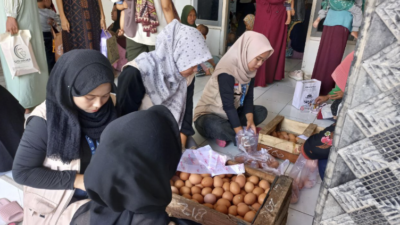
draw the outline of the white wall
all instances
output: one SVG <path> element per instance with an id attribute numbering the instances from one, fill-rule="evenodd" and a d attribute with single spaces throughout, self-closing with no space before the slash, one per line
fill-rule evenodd
<path id="1" fill-rule="evenodd" d="M 312 23 L 316 19 L 312 17 L 315 15 L 316 6 L 317 2 L 318 1 L 314 0 L 313 3 L 312 7 L 310 21 L 307 36 L 304 54 L 302 65 L 302 69 L 305 74 L 307 75 L 311 75 L 313 71 L 321 39 L 320 37 L 311 37 L 311 32 L 313 28 Z M 354 41 L 348 41 L 347 44 L 343 58 L 345 58 L 350 52 L 354 51 L 356 42 Z"/>

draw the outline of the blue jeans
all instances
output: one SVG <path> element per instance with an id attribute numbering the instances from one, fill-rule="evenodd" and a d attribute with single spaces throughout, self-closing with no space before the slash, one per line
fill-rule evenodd
<path id="1" fill-rule="evenodd" d="M 319 173 L 322 181 L 324 179 L 324 175 L 328 161 L 328 159 L 321 159 L 323 160 L 318 160 L 318 165 Z"/>

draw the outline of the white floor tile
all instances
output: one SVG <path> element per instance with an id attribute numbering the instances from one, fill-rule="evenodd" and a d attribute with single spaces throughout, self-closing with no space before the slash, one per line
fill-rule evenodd
<path id="1" fill-rule="evenodd" d="M 289 208 L 288 215 L 287 225 L 312 225 L 313 219 L 313 217 L 311 216 Z"/>
<path id="2" fill-rule="evenodd" d="M 285 71 L 292 71 L 296 70 L 301 69 L 302 60 L 300 59 L 286 59 L 285 66 Z"/>
<path id="3" fill-rule="evenodd" d="M 333 124 L 335 122 L 333 121 L 327 120 L 323 120 L 315 119 L 313 123 L 318 125 L 319 127 L 323 127 L 325 128 Z"/>
<path id="4" fill-rule="evenodd" d="M 254 103 L 254 105 L 259 105 L 263 106 L 267 108 L 268 112 L 271 112 L 277 114 L 287 105 L 284 103 L 276 102 L 271 100 L 265 99 L 267 98 L 259 97 Z"/>
<path id="5" fill-rule="evenodd" d="M 293 79 L 292 79 L 287 76 L 286 78 L 280 81 L 278 81 L 275 83 L 282 85 L 289 86 L 294 88 L 296 87 L 296 83 L 297 81 Z"/>
<path id="6" fill-rule="evenodd" d="M 306 113 L 299 110 L 294 107 L 290 104 L 287 104 L 279 114 L 285 116 L 286 118 L 294 120 L 305 123 L 313 123 L 316 117 L 316 114 L 310 113 Z"/>
<path id="7" fill-rule="evenodd" d="M 193 96 L 193 108 L 194 106 L 193 110 L 193 114 L 194 113 L 194 109 L 196 106 L 202 95 L 202 92 L 197 92 L 199 93 L 195 93 Z"/>
<path id="8" fill-rule="evenodd" d="M 268 111 L 268 115 L 266 119 L 259 125 L 257 126 L 260 127 L 264 127 L 278 115 L 279 114 Z"/>
<path id="9" fill-rule="evenodd" d="M 195 135 L 194 133 L 193 137 L 199 147 L 206 139 L 204 137 L 199 134 L 194 125 L 193 124 L 194 131 L 195 129 Z"/>
<path id="10" fill-rule="evenodd" d="M 23 206 L 22 195 L 22 191 L 20 190 L 15 186 L 7 182 L 2 179 L 0 179 L 0 198 L 5 198 L 9 200 L 10 201 L 16 201 L 22 206 Z"/>
<path id="11" fill-rule="evenodd" d="M 287 103 L 292 100 L 293 96 L 293 93 L 291 92 L 284 92 L 274 89 L 276 90 L 269 90 L 260 96 L 257 100 L 262 99 L 264 99 L 280 103 L 288 104 Z"/>
<path id="12" fill-rule="evenodd" d="M 272 91 L 276 91 L 280 92 L 289 93 L 293 96 L 295 89 L 296 88 L 288 85 L 285 85 L 280 82 L 277 82 L 277 83 L 269 89 Z"/>
<path id="13" fill-rule="evenodd" d="M 266 86 L 268 87 L 255 87 L 254 90 L 254 100 L 256 100 L 258 98 L 268 90 L 270 89 L 270 86 Z"/>
<path id="14" fill-rule="evenodd" d="M 212 76 L 205 76 L 201 77 L 196 77 L 195 80 L 195 87 L 194 92 L 195 94 L 203 91 L 206 84 L 210 78 Z"/>
<path id="15" fill-rule="evenodd" d="M 299 200 L 296 204 L 290 204 L 290 208 L 314 217 L 315 209 L 321 185 L 321 183 L 317 183 L 314 187 L 310 189 L 304 188 L 300 191 L 300 195 Z"/>

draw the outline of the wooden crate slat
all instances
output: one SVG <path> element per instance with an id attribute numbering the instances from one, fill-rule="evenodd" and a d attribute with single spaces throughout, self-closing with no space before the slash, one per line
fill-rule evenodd
<path id="1" fill-rule="evenodd" d="M 259 133 L 262 134 L 269 134 L 273 132 L 276 128 L 284 119 L 284 117 L 279 115 L 277 116 L 270 122 L 264 127 L 262 129 Z"/>
<path id="2" fill-rule="evenodd" d="M 303 134 L 304 130 L 310 125 L 308 124 L 292 120 L 286 118 L 282 121 L 281 126 L 281 131 L 285 131 L 290 133 L 298 135 Z"/>
<path id="3" fill-rule="evenodd" d="M 312 122 L 303 133 L 304 136 L 309 137 L 313 135 L 315 130 L 317 129 L 317 125 L 316 124 L 312 124 Z M 301 139 L 297 142 L 302 145 L 303 144 L 305 143 L 305 140 Z"/>
<path id="4" fill-rule="evenodd" d="M 259 143 L 276 148 L 281 150 L 286 151 L 290 153 L 296 153 L 296 147 L 298 150 L 301 145 L 300 145 L 292 142 L 268 135 L 260 134 L 259 137 Z"/>
<path id="5" fill-rule="evenodd" d="M 260 169 L 253 168 L 246 166 L 245 165 L 245 169 L 246 175 L 250 176 L 253 175 L 257 176 L 262 179 L 266 180 L 270 183 L 272 183 L 275 178 L 275 175 L 271 174 L 268 173 Z M 230 160 L 226 163 L 229 165 L 231 165 L 240 164 L 238 163 Z"/>
<path id="6" fill-rule="evenodd" d="M 286 151 L 281 150 L 270 146 L 259 143 L 257 149 L 260 150 L 263 148 L 267 150 L 269 154 L 276 158 L 284 160 L 287 159 L 292 163 L 294 163 L 296 162 L 299 155 L 300 154 L 296 154 L 290 153 Z"/>
<path id="7" fill-rule="evenodd" d="M 284 219 L 287 214 L 287 210 L 290 203 L 290 199 L 292 191 L 292 178 L 285 176 L 280 176 L 274 187 L 272 188 L 269 196 L 265 203 L 262 207 L 260 212 L 253 225 L 281 225 Z"/>

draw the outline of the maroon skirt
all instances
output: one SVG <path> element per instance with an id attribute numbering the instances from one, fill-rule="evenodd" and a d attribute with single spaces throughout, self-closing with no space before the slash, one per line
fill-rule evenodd
<path id="1" fill-rule="evenodd" d="M 320 44 L 312 76 L 313 79 L 321 80 L 321 86 L 320 95 L 326 95 L 335 87 L 335 83 L 331 75 L 339 64 L 341 63 L 347 43 L 348 38 L 350 33 L 348 29 L 342 26 L 338 25 L 339 26 L 324 26 L 323 30 Z"/>

